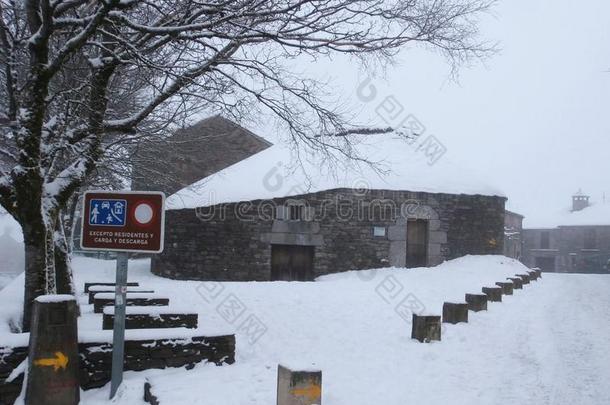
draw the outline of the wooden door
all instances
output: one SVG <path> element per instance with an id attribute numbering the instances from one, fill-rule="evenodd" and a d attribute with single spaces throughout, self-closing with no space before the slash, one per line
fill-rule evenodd
<path id="1" fill-rule="evenodd" d="M 407 223 L 407 248 L 406 267 L 410 268 L 417 267 L 423 267 L 427 266 L 428 221 L 418 219 L 416 220 L 409 220 Z"/>
<path id="2" fill-rule="evenodd" d="M 276 281 L 281 280 L 286 281 L 290 280 L 290 245 L 271 245 L 272 252 L 271 263 L 271 280 Z"/>
<path id="3" fill-rule="evenodd" d="M 310 246 L 286 245 L 272 245 L 271 270 L 271 281 L 281 280 L 286 281 L 308 281 L 313 280 L 313 269 L 314 247 Z"/>

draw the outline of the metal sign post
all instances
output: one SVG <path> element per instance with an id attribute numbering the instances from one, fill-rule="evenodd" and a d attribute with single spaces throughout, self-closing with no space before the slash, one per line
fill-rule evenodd
<path id="1" fill-rule="evenodd" d="M 106 251 L 118 251 L 117 258 L 116 287 L 114 321 L 111 389 L 110 398 L 114 397 L 122 381 L 124 354 L 126 299 L 128 264 L 128 252 L 153 253 L 159 253 L 163 251 L 164 239 L 164 194 L 160 192 L 148 192 L 128 191 L 122 192 L 100 191 L 88 191 L 84 194 L 83 209 L 83 217 L 81 237 L 81 248 L 85 250 Z"/>
<path id="2" fill-rule="evenodd" d="M 111 378 L 111 386 L 110 399 L 113 399 L 123 379 L 123 366 L 124 352 L 125 330 L 126 298 L 127 281 L 128 267 L 128 253 L 122 252 L 117 253 L 116 280 L 116 285 L 114 315 L 113 340 L 112 371 Z"/>

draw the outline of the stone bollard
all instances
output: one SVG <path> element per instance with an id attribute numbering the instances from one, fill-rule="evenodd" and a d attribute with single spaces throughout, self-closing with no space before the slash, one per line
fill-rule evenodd
<path id="1" fill-rule="evenodd" d="M 47 295 L 38 297 L 34 302 L 29 348 L 28 367 L 28 373 L 25 402 L 26 405 L 50 404 L 57 405 L 71 405 L 79 403 L 80 395 L 80 389 L 78 380 L 79 366 L 77 320 L 77 308 L 74 296 L 68 295 Z"/>
<path id="2" fill-rule="evenodd" d="M 502 294 L 507 295 L 513 295 L 513 286 L 514 286 L 512 282 L 496 282 L 495 284 L 501 288 L 502 290 Z"/>
<path id="3" fill-rule="evenodd" d="M 517 274 L 516 277 L 518 277 L 522 279 L 523 285 L 529 284 L 530 282 L 530 276 L 526 274 Z"/>
<path id="4" fill-rule="evenodd" d="M 492 302 L 501 302 L 502 300 L 502 288 L 498 287 L 482 287 L 482 292 L 486 294 L 488 296 L 488 300 Z"/>
<path id="5" fill-rule="evenodd" d="M 513 289 L 522 289 L 523 287 L 523 280 L 520 278 L 516 277 L 514 278 L 506 278 L 509 280 L 513 283 Z"/>
<path id="6" fill-rule="evenodd" d="M 295 371 L 278 364 L 277 391 L 277 405 L 321 405 L 321 397 L 322 371 Z"/>
<path id="7" fill-rule="evenodd" d="M 443 305 L 443 309 L 442 322 L 447 323 L 456 324 L 462 322 L 468 322 L 468 303 L 451 303 L 445 302 Z"/>
<path id="8" fill-rule="evenodd" d="M 412 319 L 412 333 L 411 338 L 423 343 L 428 343 L 434 340 L 439 341 L 441 340 L 441 316 L 422 316 L 413 314 Z"/>
<path id="9" fill-rule="evenodd" d="M 468 305 L 468 309 L 477 312 L 487 310 L 487 306 L 488 296 L 485 294 L 465 294 L 465 300 Z"/>

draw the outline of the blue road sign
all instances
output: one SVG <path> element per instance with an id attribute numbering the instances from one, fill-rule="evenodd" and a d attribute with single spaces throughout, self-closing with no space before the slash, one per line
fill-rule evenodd
<path id="1" fill-rule="evenodd" d="M 98 226 L 124 226 L 126 222 L 126 218 L 127 204 L 126 200 L 120 199 L 90 199 L 89 221 L 89 225 Z"/>

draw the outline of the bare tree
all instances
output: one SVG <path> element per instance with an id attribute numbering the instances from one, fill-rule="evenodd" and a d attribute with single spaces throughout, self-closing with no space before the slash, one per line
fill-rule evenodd
<path id="1" fill-rule="evenodd" d="M 38 295 L 56 292 L 55 253 L 59 215 L 93 172 L 102 168 L 109 151 L 118 152 L 109 145 L 132 142 L 143 134 L 155 133 L 154 123 L 176 120 L 193 108 L 217 108 L 238 116 L 256 105 L 273 113 L 283 122 L 294 140 L 320 147 L 338 147 L 349 138 L 330 136 L 352 130 L 341 111 L 325 103 L 318 83 L 299 77 L 285 67 L 285 61 L 305 56 L 314 58 L 335 53 L 349 54 L 362 61 L 372 58 L 388 61 L 406 44 L 423 44 L 444 53 L 452 64 L 487 53 L 491 48 L 477 40 L 476 16 L 489 8 L 491 0 L 63 0 L 0 0 L 0 119 L 2 126 L 0 137 L 0 204 L 22 225 L 25 245 L 26 267 L 23 329 L 29 329 L 31 303 Z"/>

